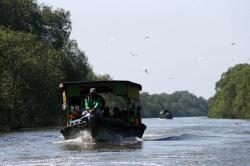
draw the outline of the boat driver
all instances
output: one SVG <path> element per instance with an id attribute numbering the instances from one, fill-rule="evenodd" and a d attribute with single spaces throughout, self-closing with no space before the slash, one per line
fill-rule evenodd
<path id="1" fill-rule="evenodd" d="M 103 97 L 98 94 L 97 93 L 95 88 L 91 88 L 90 90 L 90 94 L 86 97 L 85 102 L 85 110 L 89 112 L 91 114 L 96 113 L 97 110 L 102 110 L 105 104 L 105 102 L 103 98 Z"/>

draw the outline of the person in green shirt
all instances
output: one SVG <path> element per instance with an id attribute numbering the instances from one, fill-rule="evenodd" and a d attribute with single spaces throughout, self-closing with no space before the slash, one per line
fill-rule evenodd
<path id="1" fill-rule="evenodd" d="M 95 88 L 91 88 L 90 90 L 90 94 L 86 97 L 85 102 L 85 110 L 92 114 L 96 112 L 96 110 L 102 110 L 104 108 L 105 102 L 103 98 L 103 97 L 96 93 L 96 89 Z"/>

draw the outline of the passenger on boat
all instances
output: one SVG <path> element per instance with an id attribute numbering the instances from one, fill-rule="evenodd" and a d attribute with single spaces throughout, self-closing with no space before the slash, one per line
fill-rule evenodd
<path id="1" fill-rule="evenodd" d="M 103 117 L 109 118 L 110 116 L 110 108 L 108 107 L 104 107 Z"/>
<path id="2" fill-rule="evenodd" d="M 120 118 L 121 119 L 122 118 L 122 114 L 121 110 L 117 107 L 114 107 L 113 110 L 113 116 L 112 117 L 116 118 Z"/>
<path id="3" fill-rule="evenodd" d="M 70 107 L 70 111 L 71 111 L 69 115 L 69 118 L 73 120 L 76 119 L 80 118 L 82 115 L 82 111 L 80 111 L 80 107 L 76 105 L 77 106 L 72 106 Z"/>
<path id="4" fill-rule="evenodd" d="M 86 97 L 85 102 L 85 110 L 92 114 L 95 113 L 96 113 L 97 110 L 101 110 L 103 109 L 105 104 L 105 99 L 104 101 L 103 97 L 98 94 L 97 93 L 95 88 L 91 88 L 90 90 L 90 94 Z"/>

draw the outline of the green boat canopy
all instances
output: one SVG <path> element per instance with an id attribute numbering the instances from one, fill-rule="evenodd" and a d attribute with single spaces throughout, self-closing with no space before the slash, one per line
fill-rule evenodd
<path id="1" fill-rule="evenodd" d="M 111 81 L 92 81 L 86 82 L 82 81 L 74 82 L 64 82 L 59 84 L 59 88 L 63 89 L 68 97 L 75 97 L 88 94 L 91 87 L 92 88 L 96 88 L 98 94 L 99 93 L 111 93 L 118 96 L 122 96 L 127 98 L 130 99 L 139 100 L 139 91 L 142 90 L 142 86 L 139 84 L 133 82 L 127 81 L 113 80 Z"/>

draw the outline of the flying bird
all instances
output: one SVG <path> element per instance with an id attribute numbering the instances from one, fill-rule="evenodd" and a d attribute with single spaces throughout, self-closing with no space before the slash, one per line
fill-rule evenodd
<path id="1" fill-rule="evenodd" d="M 236 43 L 232 43 L 231 46 L 238 44 Z"/>
<path id="2" fill-rule="evenodd" d="M 199 57 L 198 56 L 197 61 L 199 61 L 203 60 L 203 57 Z"/>
<path id="3" fill-rule="evenodd" d="M 169 80 L 173 80 L 174 78 L 170 76 L 168 78 Z"/>
<path id="4" fill-rule="evenodd" d="M 138 56 L 138 54 L 137 53 L 129 52 L 131 56 Z"/>
<path id="5" fill-rule="evenodd" d="M 108 39 L 108 43 L 110 44 L 117 39 L 114 38 L 114 37 L 112 37 Z"/>
<path id="6" fill-rule="evenodd" d="M 148 74 L 148 69 L 144 67 L 143 67 L 140 69 L 144 70 L 145 73 Z"/>
<path id="7" fill-rule="evenodd" d="M 149 36 L 145 36 L 147 37 L 144 37 L 144 39 L 149 39 Z"/>

